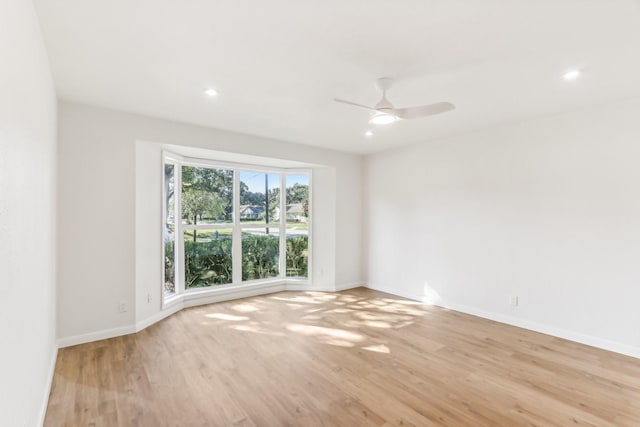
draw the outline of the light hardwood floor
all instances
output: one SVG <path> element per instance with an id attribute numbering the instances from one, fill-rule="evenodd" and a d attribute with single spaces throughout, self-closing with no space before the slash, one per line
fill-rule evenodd
<path id="1" fill-rule="evenodd" d="M 187 309 L 137 334 L 61 349 L 58 358 L 45 426 L 61 426 L 421 426 L 640 426 L 640 360 L 451 311 L 428 306 L 383 293 L 360 288 L 339 293 L 287 292 Z"/>

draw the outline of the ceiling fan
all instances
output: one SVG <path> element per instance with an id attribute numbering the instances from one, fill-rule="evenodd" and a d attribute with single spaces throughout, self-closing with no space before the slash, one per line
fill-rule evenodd
<path id="1" fill-rule="evenodd" d="M 388 124 L 403 119 L 413 119 L 426 117 L 450 111 L 455 109 L 455 105 L 448 102 L 442 102 L 421 106 L 402 108 L 395 108 L 386 97 L 386 91 L 390 89 L 393 83 L 393 79 L 388 77 L 383 77 L 376 80 L 376 87 L 382 91 L 382 98 L 374 107 L 370 107 L 341 99 L 335 98 L 334 101 L 368 110 L 374 113 L 368 123 L 375 124 Z"/>

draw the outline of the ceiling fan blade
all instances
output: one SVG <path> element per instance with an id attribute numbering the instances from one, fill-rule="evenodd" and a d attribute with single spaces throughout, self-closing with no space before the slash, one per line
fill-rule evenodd
<path id="1" fill-rule="evenodd" d="M 375 108 L 366 106 L 348 101 L 336 98 L 333 100 L 336 102 L 345 104 L 361 108 L 366 110 L 375 112 L 376 110 Z"/>
<path id="2" fill-rule="evenodd" d="M 447 102 L 441 102 L 423 106 L 404 108 L 398 108 L 393 110 L 393 114 L 402 119 L 412 119 L 425 117 L 442 113 L 450 111 L 456 108 L 454 104 Z"/>

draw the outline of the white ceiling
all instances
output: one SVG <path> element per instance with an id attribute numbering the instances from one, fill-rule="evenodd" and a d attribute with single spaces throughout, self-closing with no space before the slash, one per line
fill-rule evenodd
<path id="1" fill-rule="evenodd" d="M 251 1 L 243 0 L 36 0 L 60 99 L 346 151 L 368 153 L 448 135 L 628 97 L 640 96 L 640 5 L 635 0 L 334 0 L 312 1 L 290 0 Z M 373 105 L 379 96 L 372 83 L 380 76 L 393 76 L 397 82 L 388 95 L 393 104 L 402 107 L 449 100 L 459 107 L 452 113 L 374 128 L 375 136 L 366 139 L 368 112 L 332 102 L 335 97 Z M 563 71 L 577 67 L 585 70 L 583 77 L 571 83 L 562 80 Z M 219 97 L 210 100 L 201 92 L 210 85 L 220 91 Z"/>

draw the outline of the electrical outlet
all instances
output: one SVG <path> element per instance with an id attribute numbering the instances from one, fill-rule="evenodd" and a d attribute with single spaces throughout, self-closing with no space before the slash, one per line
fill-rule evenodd
<path id="1" fill-rule="evenodd" d="M 149 293 L 148 292 L 147 298 L 147 302 L 150 303 L 151 303 L 152 299 L 152 295 Z"/>
<path id="2" fill-rule="evenodd" d="M 122 313 L 127 312 L 128 308 L 127 306 L 127 302 L 125 301 L 120 301 L 118 307 L 119 312 Z"/>
<path id="3" fill-rule="evenodd" d="M 518 306 L 519 302 L 518 300 L 518 296 L 511 296 L 509 299 L 509 303 L 510 305 L 515 307 Z"/>

